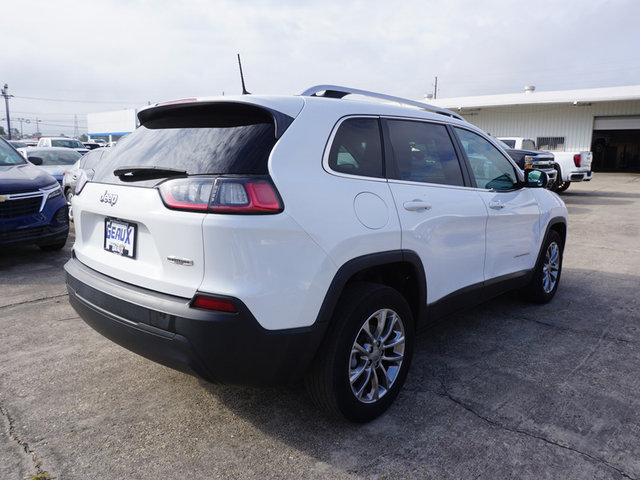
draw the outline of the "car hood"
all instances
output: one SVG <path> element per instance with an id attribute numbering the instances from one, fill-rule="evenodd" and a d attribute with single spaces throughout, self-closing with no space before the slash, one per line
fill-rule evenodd
<path id="1" fill-rule="evenodd" d="M 56 179 L 45 171 L 31 164 L 22 164 L 18 165 L 0 166 L 0 193 L 16 193 L 32 191 L 41 188 L 50 186 L 57 183 Z"/>

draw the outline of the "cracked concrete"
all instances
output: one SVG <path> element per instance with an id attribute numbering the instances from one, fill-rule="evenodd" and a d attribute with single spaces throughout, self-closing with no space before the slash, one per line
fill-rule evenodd
<path id="1" fill-rule="evenodd" d="M 0 417 L 4 418 L 5 427 L 0 432 L 0 452 L 4 452 L 0 457 L 9 461 L 6 465 L 0 464 L 0 478 L 8 479 L 17 471 L 22 479 L 27 476 L 40 475 L 44 473 L 37 455 L 25 440 L 19 436 L 12 418 L 6 408 L 0 405 Z"/>
<path id="2" fill-rule="evenodd" d="M 638 236 L 640 229 L 640 175 L 597 174 L 592 183 L 572 186 L 563 197 L 572 213 L 562 281 L 558 295 L 548 306 L 523 305 L 515 295 L 507 295 L 452 317 L 419 337 L 406 386 L 389 412 L 368 425 L 351 425 L 322 417 L 311 404 L 302 388 L 258 389 L 213 385 L 160 366 L 120 348 L 93 331 L 77 317 L 66 301 L 62 266 L 71 252 L 43 253 L 33 247 L 0 251 L 0 473 L 0 479 L 23 480 L 44 470 L 63 480 L 184 478 L 293 479 L 534 479 L 640 479 L 640 340 L 640 318 Z"/>

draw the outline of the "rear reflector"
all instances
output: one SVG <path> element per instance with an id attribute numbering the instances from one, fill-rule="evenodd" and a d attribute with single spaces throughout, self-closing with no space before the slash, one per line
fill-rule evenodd
<path id="1" fill-rule="evenodd" d="M 191 307 L 214 311 L 229 313 L 237 313 L 237 309 L 231 301 L 224 299 L 209 297 L 208 296 L 196 295 L 191 303 Z"/>

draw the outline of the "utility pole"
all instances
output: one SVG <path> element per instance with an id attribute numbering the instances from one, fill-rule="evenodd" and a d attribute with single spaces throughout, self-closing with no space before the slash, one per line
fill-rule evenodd
<path id="1" fill-rule="evenodd" d="M 436 99 L 437 97 L 437 88 L 438 78 L 439 77 L 435 76 L 434 91 L 433 98 Z"/>
<path id="2" fill-rule="evenodd" d="M 78 114 L 74 115 L 74 131 L 73 138 L 78 139 L 79 135 L 78 120 L 77 115 Z"/>
<path id="3" fill-rule="evenodd" d="M 8 139 L 10 140 L 12 139 L 11 132 L 11 127 L 9 109 L 9 98 L 13 96 L 8 94 L 8 86 L 5 82 L 4 88 L 1 91 L 2 95 L 5 99 L 6 116 L 7 120 L 8 134 Z"/>

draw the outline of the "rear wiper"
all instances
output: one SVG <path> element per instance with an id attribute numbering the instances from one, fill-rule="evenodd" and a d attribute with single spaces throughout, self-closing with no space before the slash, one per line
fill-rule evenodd
<path id="1" fill-rule="evenodd" d="M 118 177 L 121 181 L 130 182 L 142 181 L 151 179 L 164 178 L 187 175 L 187 171 L 170 168 L 149 166 L 138 166 L 132 167 L 125 167 L 119 168 L 113 171 L 113 174 Z"/>

